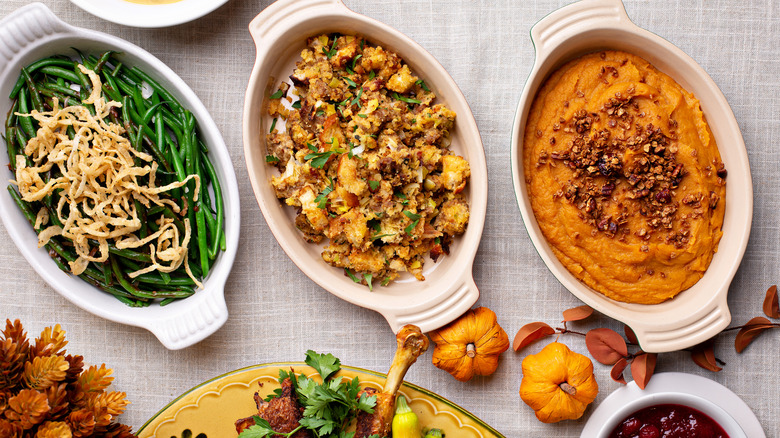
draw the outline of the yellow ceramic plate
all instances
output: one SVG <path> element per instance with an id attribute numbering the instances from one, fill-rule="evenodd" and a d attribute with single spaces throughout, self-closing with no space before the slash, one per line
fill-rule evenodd
<path id="1" fill-rule="evenodd" d="M 144 424 L 136 434 L 141 438 L 165 438 L 180 437 L 185 430 L 190 430 L 193 437 L 226 438 L 237 436 L 234 424 L 235 420 L 256 414 L 257 410 L 253 398 L 255 391 L 265 396 L 279 387 L 278 380 L 279 370 L 293 368 L 296 374 L 303 373 L 310 377 L 318 375 L 314 369 L 301 362 L 288 362 L 257 365 L 233 371 L 205 382 L 191 389 L 171 402 Z M 500 433 L 457 405 L 430 391 L 405 382 L 400 391 L 408 399 L 411 408 L 418 414 L 422 427 L 442 429 L 448 437 L 471 438 L 505 438 Z M 381 388 L 386 376 L 382 373 L 356 368 L 343 366 L 339 375 L 348 378 L 358 377 L 363 386 Z"/>

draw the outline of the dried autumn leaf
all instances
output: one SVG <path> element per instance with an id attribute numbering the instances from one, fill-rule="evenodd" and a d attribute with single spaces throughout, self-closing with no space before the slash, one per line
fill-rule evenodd
<path id="1" fill-rule="evenodd" d="M 763 311 L 768 317 L 776 319 L 780 318 L 780 305 L 778 301 L 778 295 L 777 286 L 773 285 L 767 290 L 765 299 L 763 305 Z"/>
<path id="2" fill-rule="evenodd" d="M 755 317 L 743 326 L 738 333 L 735 339 L 735 348 L 738 353 L 740 353 L 756 338 L 765 330 L 775 327 L 769 320 L 763 317 Z"/>
<path id="3" fill-rule="evenodd" d="M 628 355 L 626 341 L 616 332 L 607 328 L 599 328 L 588 331 L 586 335 L 586 345 L 591 355 L 595 359 L 601 363 L 607 365 L 613 365 L 620 359 Z"/>
<path id="4" fill-rule="evenodd" d="M 640 389 L 644 389 L 652 376 L 656 365 L 657 357 L 657 353 L 646 353 L 642 352 L 632 360 L 631 369 L 632 377 Z"/>
<path id="5" fill-rule="evenodd" d="M 626 339 L 631 343 L 637 345 L 639 345 L 639 343 L 635 333 L 634 332 L 628 325 L 624 325 L 624 332 L 626 336 Z"/>
<path id="6" fill-rule="evenodd" d="M 620 358 L 611 369 L 610 375 L 613 380 L 624 385 L 627 383 L 623 375 L 624 371 L 628 364 L 628 361 L 624 358 Z"/>
<path id="7" fill-rule="evenodd" d="M 592 315 L 594 311 L 591 307 L 586 305 L 580 306 L 563 311 L 563 322 L 579 321 L 587 318 Z"/>
<path id="8" fill-rule="evenodd" d="M 537 340 L 555 333 L 555 330 L 547 324 L 542 322 L 534 322 L 527 324 L 520 329 L 513 340 L 513 347 L 514 351 L 519 351 Z"/>
<path id="9" fill-rule="evenodd" d="M 123 413 L 127 404 L 130 403 L 125 399 L 127 395 L 123 392 L 103 392 L 99 393 L 92 393 L 88 395 L 86 405 L 85 407 L 97 415 L 101 409 L 105 409 L 109 415 L 119 415 Z"/>
<path id="10" fill-rule="evenodd" d="M 700 344 L 694 347 L 691 352 L 691 359 L 699 366 L 713 372 L 718 372 L 723 369 L 718 365 L 714 355 L 714 351 L 712 342 L 705 342 L 707 343 Z"/>

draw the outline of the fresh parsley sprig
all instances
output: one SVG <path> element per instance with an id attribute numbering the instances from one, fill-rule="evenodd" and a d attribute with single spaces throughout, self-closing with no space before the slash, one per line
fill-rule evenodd
<path id="1" fill-rule="evenodd" d="M 262 438 L 274 436 L 290 437 L 301 428 L 310 429 L 318 438 L 351 438 L 353 433 L 344 431 L 360 411 L 373 413 L 376 402 L 376 395 L 368 396 L 364 393 L 360 394 L 359 378 L 347 379 L 335 376 L 341 368 L 340 360 L 331 354 L 320 354 L 310 350 L 306 354 L 305 362 L 317 371 L 322 379 L 320 383 L 301 374 L 296 376 L 293 372 L 279 370 L 279 383 L 289 378 L 301 405 L 304 409 L 303 416 L 299 421 L 300 426 L 291 432 L 283 433 L 274 431 L 269 422 L 257 416 L 253 417 L 255 424 L 242 432 L 238 438 Z M 281 389 L 277 389 L 264 400 L 269 401 L 281 395 Z M 382 438 L 375 435 L 373 438 Z"/>
<path id="2" fill-rule="evenodd" d="M 331 155 L 340 153 L 337 151 L 332 151 L 332 150 L 321 152 L 318 151 L 317 147 L 309 143 L 307 147 L 313 152 L 308 154 L 304 157 L 304 160 L 311 160 L 310 166 L 317 168 L 323 168 L 327 162 Z"/>

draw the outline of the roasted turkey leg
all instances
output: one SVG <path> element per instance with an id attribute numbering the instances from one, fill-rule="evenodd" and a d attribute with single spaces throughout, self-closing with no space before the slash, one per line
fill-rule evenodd
<path id="1" fill-rule="evenodd" d="M 419 327 L 412 325 L 406 325 L 396 334 L 397 348 L 383 388 L 382 393 L 370 388 L 363 391 L 369 395 L 375 394 L 377 399 L 373 414 L 362 412 L 357 416 L 356 433 L 354 438 L 366 438 L 372 435 L 376 435 L 380 437 L 390 437 L 392 420 L 394 415 L 396 395 L 409 368 L 423 352 L 427 350 L 429 343 L 428 338 L 420 331 Z"/>

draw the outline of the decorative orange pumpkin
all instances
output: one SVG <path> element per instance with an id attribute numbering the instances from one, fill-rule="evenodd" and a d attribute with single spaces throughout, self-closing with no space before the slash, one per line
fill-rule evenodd
<path id="1" fill-rule="evenodd" d="M 545 423 L 553 423 L 563 420 L 580 418 L 589 404 L 594 401 L 598 393 L 598 386 L 593 373 L 593 364 L 587 356 L 571 351 L 564 343 L 552 342 L 536 354 L 527 356 L 522 363 L 523 376 L 519 392 L 522 400 L 534 410 L 538 419 Z"/>
<path id="2" fill-rule="evenodd" d="M 496 315 L 492 310 L 483 307 L 470 310 L 447 326 L 429 333 L 430 339 L 436 344 L 433 355 L 433 365 L 450 373 L 459 381 L 468 381 L 475 375 L 488 376 L 497 370 L 499 355 L 509 348 L 509 340 L 505 331 L 498 325 Z"/>

